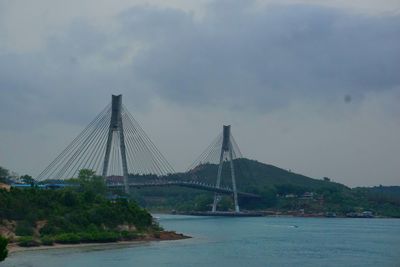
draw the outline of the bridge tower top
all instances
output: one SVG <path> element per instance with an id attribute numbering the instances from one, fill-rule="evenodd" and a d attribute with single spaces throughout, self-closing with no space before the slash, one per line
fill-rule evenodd
<path id="1" fill-rule="evenodd" d="M 230 141 L 230 137 L 231 133 L 230 134 L 231 126 L 229 125 L 223 125 L 223 136 L 222 149 L 223 151 L 228 152 L 229 150 Z"/>
<path id="2" fill-rule="evenodd" d="M 122 100 L 122 95 L 112 95 L 112 105 L 111 109 L 112 113 L 111 117 L 110 126 L 113 130 L 118 130 L 120 127 L 119 123 L 121 119 Z"/>

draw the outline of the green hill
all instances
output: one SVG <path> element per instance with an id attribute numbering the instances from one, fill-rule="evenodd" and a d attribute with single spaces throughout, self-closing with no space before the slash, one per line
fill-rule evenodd
<path id="1" fill-rule="evenodd" d="M 343 190 L 348 189 L 347 187 L 341 184 L 328 181 L 315 179 L 270 165 L 259 162 L 258 161 L 243 158 L 234 160 L 235 173 L 238 189 L 242 191 L 258 192 L 263 188 L 268 187 L 272 188 L 274 187 L 291 186 L 305 192 L 305 191 L 314 190 L 325 188 L 331 188 Z M 205 164 L 199 166 L 192 170 L 182 175 L 183 178 L 189 180 L 196 180 L 206 182 L 211 184 L 215 184 L 217 175 L 218 165 L 214 164 Z M 231 185 L 230 171 L 229 164 L 225 163 L 223 166 L 222 177 L 222 184 Z"/>

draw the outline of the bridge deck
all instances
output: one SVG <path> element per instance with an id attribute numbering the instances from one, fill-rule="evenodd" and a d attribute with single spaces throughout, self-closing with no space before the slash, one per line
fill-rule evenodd
<path id="1" fill-rule="evenodd" d="M 144 187 L 157 187 L 174 186 L 178 186 L 191 188 L 215 192 L 222 194 L 233 194 L 232 188 L 228 187 L 219 187 L 219 188 L 214 185 L 203 183 L 196 181 L 166 181 L 161 180 L 157 181 L 140 183 L 129 183 L 129 187 L 139 188 Z M 253 198 L 260 198 L 260 196 L 255 194 L 238 191 L 237 194 L 242 197 Z M 123 187 L 125 185 L 122 183 L 108 183 L 107 186 L 113 188 Z"/>

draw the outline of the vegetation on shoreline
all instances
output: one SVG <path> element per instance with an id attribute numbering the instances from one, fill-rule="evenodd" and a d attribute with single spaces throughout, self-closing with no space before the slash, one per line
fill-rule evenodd
<path id="1" fill-rule="evenodd" d="M 0 190 L 0 229 L 7 234 L 10 242 L 16 242 L 21 246 L 51 245 L 55 243 L 68 244 L 102 242 L 113 242 L 121 240 L 132 240 L 141 238 L 157 236 L 162 230 L 147 211 L 135 203 L 124 198 L 119 198 L 111 200 L 106 197 L 106 189 L 102 177 L 96 176 L 91 170 L 82 170 L 76 182 L 81 186 L 73 187 L 57 190 L 46 190 L 35 188 L 20 189 Z"/>

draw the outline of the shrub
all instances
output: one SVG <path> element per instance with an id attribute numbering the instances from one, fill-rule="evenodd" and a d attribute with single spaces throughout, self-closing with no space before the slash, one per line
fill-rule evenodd
<path id="1" fill-rule="evenodd" d="M 140 237 L 140 235 L 136 232 L 123 231 L 122 233 L 121 231 L 121 235 L 124 240 L 132 240 L 136 239 Z"/>
<path id="2" fill-rule="evenodd" d="M 120 236 L 120 234 L 119 233 L 111 232 L 98 232 L 94 234 L 94 240 L 97 242 L 114 242 L 119 240 Z"/>
<path id="3" fill-rule="evenodd" d="M 7 239 L 1 236 L 0 237 L 0 262 L 5 260 L 6 256 L 7 258 L 8 252 L 7 247 L 8 241 Z"/>
<path id="4" fill-rule="evenodd" d="M 120 234 L 115 232 L 100 231 L 98 232 L 90 232 L 80 233 L 79 235 L 81 239 L 82 242 L 105 242 L 103 243 L 110 242 L 114 242 L 119 240 L 120 238 Z"/>
<path id="5" fill-rule="evenodd" d="M 15 231 L 16 235 L 21 236 L 32 236 L 34 231 L 33 227 L 28 222 L 24 221 L 21 221 L 17 223 L 17 226 Z"/>
<path id="6" fill-rule="evenodd" d="M 43 235 L 57 234 L 60 230 L 60 228 L 53 225 L 54 224 L 49 223 L 47 224 L 40 230 L 40 234 Z"/>
<path id="7" fill-rule="evenodd" d="M 74 233 L 63 233 L 65 234 L 60 234 L 56 236 L 55 237 L 54 241 L 58 243 L 65 244 L 75 244 L 80 243 L 81 238 L 80 237 L 80 236 Z"/>
<path id="8" fill-rule="evenodd" d="M 94 237 L 92 233 L 90 232 L 83 232 L 85 233 L 80 233 L 79 235 L 81 243 L 82 242 L 88 243 L 92 242 L 96 242 L 94 240 Z"/>
<path id="9" fill-rule="evenodd" d="M 41 239 L 42 246 L 43 245 L 51 246 L 54 245 L 54 238 L 50 236 L 43 236 Z"/>
<path id="10" fill-rule="evenodd" d="M 31 236 L 23 236 L 18 239 L 18 245 L 22 247 L 29 247 L 38 246 L 41 244 Z"/>

